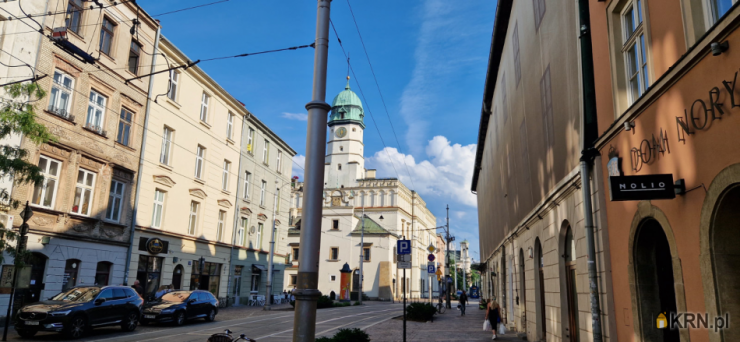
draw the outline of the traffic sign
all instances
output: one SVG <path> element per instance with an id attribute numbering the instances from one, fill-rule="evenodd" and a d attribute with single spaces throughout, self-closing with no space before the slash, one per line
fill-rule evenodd
<path id="1" fill-rule="evenodd" d="M 429 254 L 428 257 L 428 261 L 432 262 L 433 260 L 434 262 L 435 258 L 434 254 Z"/>
<path id="2" fill-rule="evenodd" d="M 400 255 L 411 254 L 411 247 L 410 240 L 398 240 L 397 243 L 397 254 Z"/>
<path id="3" fill-rule="evenodd" d="M 411 262 L 411 254 L 406 254 L 404 255 L 398 255 L 397 259 L 399 263 L 400 262 Z"/>
<path id="4" fill-rule="evenodd" d="M 432 245 L 430 244 L 427 249 L 429 252 L 430 253 L 435 253 L 433 252 L 437 249 Z"/>
<path id="5" fill-rule="evenodd" d="M 412 267 L 412 263 L 410 262 L 398 262 L 397 267 L 399 269 L 411 269 Z"/>
<path id="6" fill-rule="evenodd" d="M 431 261 L 428 265 L 427 271 L 429 274 L 433 274 L 435 271 L 435 264 L 432 262 Z"/>

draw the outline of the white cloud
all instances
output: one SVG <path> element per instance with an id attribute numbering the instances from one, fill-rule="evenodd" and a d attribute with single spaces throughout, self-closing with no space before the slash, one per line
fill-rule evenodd
<path id="1" fill-rule="evenodd" d="M 476 197 L 470 191 L 474 163 L 476 144 L 464 146 L 457 144 L 452 144 L 445 136 L 435 136 L 426 147 L 426 154 L 430 160 L 423 160 L 417 163 L 413 156 L 401 153 L 395 148 L 387 147 L 367 159 L 368 167 L 377 167 L 379 177 L 391 177 L 396 176 L 396 169 L 400 179 L 407 187 L 412 188 L 423 196 L 432 196 L 446 198 L 473 208 L 477 207 Z M 459 219 L 466 215 L 457 214 Z"/>
<path id="2" fill-rule="evenodd" d="M 302 181 L 304 176 L 305 160 L 305 156 L 303 155 L 297 155 L 293 157 L 292 172 L 292 176 L 298 176 Z"/>
<path id="3" fill-rule="evenodd" d="M 284 112 L 281 117 L 291 120 L 303 121 L 307 121 L 308 117 L 306 113 L 293 113 Z"/>

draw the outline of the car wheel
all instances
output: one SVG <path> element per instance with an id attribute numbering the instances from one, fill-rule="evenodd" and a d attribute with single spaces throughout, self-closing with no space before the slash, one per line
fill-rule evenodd
<path id="1" fill-rule="evenodd" d="M 34 330 L 20 329 L 22 330 L 17 330 L 17 333 L 23 338 L 30 338 L 36 335 L 38 331 Z"/>
<path id="2" fill-rule="evenodd" d="M 129 332 L 134 331 L 138 325 L 139 321 L 139 313 L 137 312 L 131 311 L 133 312 L 128 313 L 121 325 L 122 326 L 122 330 Z"/>
<path id="3" fill-rule="evenodd" d="M 67 337 L 71 339 L 75 339 L 79 338 L 83 336 L 87 328 L 87 319 L 83 316 L 76 316 L 70 321 L 69 326 L 65 329 L 64 333 Z"/>
<path id="4" fill-rule="evenodd" d="M 182 326 L 185 322 L 185 315 L 183 311 L 179 311 L 175 313 L 175 315 L 173 321 L 176 326 Z"/>
<path id="5" fill-rule="evenodd" d="M 209 313 L 205 318 L 206 321 L 211 322 L 215 320 L 215 318 L 216 314 L 215 309 L 211 309 Z"/>

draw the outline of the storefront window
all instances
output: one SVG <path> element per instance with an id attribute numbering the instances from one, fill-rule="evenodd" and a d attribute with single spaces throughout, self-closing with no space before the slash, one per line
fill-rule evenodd
<path id="1" fill-rule="evenodd" d="M 218 298 L 220 279 L 222 264 L 206 262 L 201 263 L 200 260 L 194 260 L 193 265 L 190 286 L 190 290 L 206 290 L 210 292 Z"/>
<path id="2" fill-rule="evenodd" d="M 95 286 L 105 286 L 109 285 L 109 274 L 110 276 L 111 263 L 107 262 L 99 262 L 97 265 L 95 281 Z"/>
<path id="3" fill-rule="evenodd" d="M 62 291 L 66 291 L 72 288 L 76 285 L 77 280 L 77 276 L 80 263 L 80 261 L 75 259 L 70 259 L 66 261 L 65 270 L 63 281 Z"/>
<path id="4" fill-rule="evenodd" d="M 140 254 L 137 272 L 137 279 L 144 288 L 145 295 L 153 295 L 158 289 L 160 285 L 161 273 L 164 258 L 142 255 Z"/>

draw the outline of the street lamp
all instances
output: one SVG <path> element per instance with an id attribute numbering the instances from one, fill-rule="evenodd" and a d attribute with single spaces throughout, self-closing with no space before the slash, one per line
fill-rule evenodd
<path id="1" fill-rule="evenodd" d="M 5 326 L 2 341 L 7 341 L 7 334 L 11 316 L 17 282 L 18 274 L 20 270 L 18 266 L 23 264 L 19 260 L 26 245 L 27 241 L 26 233 L 27 235 L 29 228 L 27 221 L 33 216 L 33 212 L 30 207 L 28 200 L 25 207 L 20 214 L 23 221 L 19 229 L 20 235 L 17 240 L 15 257 L 14 259 L 15 267 L 14 265 L 13 280 L 11 290 L 5 322 Z"/>

